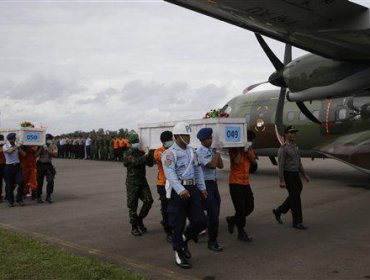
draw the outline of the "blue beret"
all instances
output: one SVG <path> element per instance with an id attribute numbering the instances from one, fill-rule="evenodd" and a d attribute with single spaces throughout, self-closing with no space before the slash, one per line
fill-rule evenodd
<path id="1" fill-rule="evenodd" d="M 210 138 L 210 136 L 211 136 L 213 132 L 212 128 L 203 128 L 199 130 L 197 134 L 197 138 L 201 141 L 205 140 L 206 139 Z"/>
<path id="2" fill-rule="evenodd" d="M 16 133 L 9 133 L 7 136 L 8 141 L 9 139 L 13 139 L 16 138 Z"/>

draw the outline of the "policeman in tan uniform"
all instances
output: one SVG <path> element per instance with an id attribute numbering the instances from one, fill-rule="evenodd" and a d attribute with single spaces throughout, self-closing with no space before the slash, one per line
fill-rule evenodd
<path id="1" fill-rule="evenodd" d="M 293 217 L 293 227 L 300 230 L 308 229 L 303 224 L 301 201 L 300 195 L 303 187 L 300 175 L 309 183 L 310 179 L 306 174 L 303 167 L 296 143 L 296 133 L 299 131 L 291 126 L 285 128 L 285 143 L 279 148 L 278 155 L 278 162 L 280 185 L 281 188 L 286 188 L 289 194 L 288 198 L 277 208 L 272 211 L 278 223 L 282 224 L 281 214 L 286 214 L 290 209 Z"/>

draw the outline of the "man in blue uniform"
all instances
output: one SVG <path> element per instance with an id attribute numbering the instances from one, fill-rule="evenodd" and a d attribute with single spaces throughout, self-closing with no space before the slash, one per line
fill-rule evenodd
<path id="1" fill-rule="evenodd" d="M 192 267 L 188 260 L 191 256 L 187 243 L 190 240 L 197 242 L 199 233 L 206 228 L 206 219 L 201 204 L 201 196 L 206 199 L 207 193 L 201 168 L 198 162 L 196 152 L 189 146 L 190 140 L 191 126 L 183 122 L 180 122 L 175 125 L 173 131 L 175 142 L 163 155 L 162 159 L 165 175 L 168 181 L 166 184 L 166 190 L 169 203 L 167 210 L 168 214 L 168 222 L 172 229 L 172 245 L 175 252 L 175 256 L 176 264 L 183 269 Z M 185 229 L 187 217 L 190 223 Z"/>
<path id="2" fill-rule="evenodd" d="M 207 212 L 208 226 L 208 248 L 213 251 L 219 252 L 223 250 L 219 245 L 217 241 L 219 222 L 220 207 L 221 201 L 216 178 L 216 168 L 223 169 L 223 162 L 221 157 L 219 153 L 214 151 L 211 147 L 212 143 L 212 135 L 213 131 L 212 128 L 203 128 L 198 131 L 197 137 L 201 142 L 201 146 L 197 149 L 197 153 L 199 161 L 201 165 L 205 181 L 206 188 L 208 195 L 207 199 L 203 201 Z"/>
<path id="3" fill-rule="evenodd" d="M 8 142 L 3 146 L 3 150 L 6 161 L 5 171 L 4 172 L 6 181 L 7 195 L 9 204 L 9 208 L 14 206 L 14 187 L 16 183 L 18 186 L 16 201 L 20 206 L 24 206 L 23 197 L 24 181 L 20 164 L 19 154 L 25 155 L 25 152 L 21 149 L 21 145 L 16 142 L 16 133 L 8 133 L 7 138 Z"/>

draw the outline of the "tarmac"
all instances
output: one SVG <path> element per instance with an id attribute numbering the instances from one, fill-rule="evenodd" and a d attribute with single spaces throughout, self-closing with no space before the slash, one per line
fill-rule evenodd
<path id="1" fill-rule="evenodd" d="M 283 201 L 287 195 L 287 191 L 279 188 L 276 167 L 272 165 L 267 158 L 259 159 L 259 171 L 251 176 L 251 184 L 255 199 L 255 210 L 247 219 L 247 231 L 253 238 L 253 243 L 238 242 L 236 234 L 230 235 L 227 231 L 225 217 L 233 214 L 233 208 L 228 189 L 228 169 L 218 172 L 218 182 L 222 199 L 219 234 L 219 242 L 225 249 L 220 254 L 207 249 L 207 235 L 201 236 L 198 244 L 190 243 L 193 268 L 185 271 L 174 264 L 174 253 L 165 239 L 165 235 L 160 224 L 160 213 L 158 195 L 156 191 L 156 167 L 147 169 L 147 176 L 155 202 L 145 222 L 149 232 L 140 237 L 134 237 L 130 233 L 124 181 L 126 171 L 121 163 L 80 160 L 54 159 L 57 173 L 53 204 L 39 204 L 28 199 L 25 207 L 8 208 L 6 203 L 0 204 L 0 227 L 25 234 L 36 239 L 81 255 L 95 258 L 113 263 L 153 279 L 354 279 L 370 279 L 370 176 L 359 172 L 344 164 L 333 160 L 316 160 L 304 159 L 303 163 L 307 173 L 313 180 L 304 186 L 302 196 L 304 221 L 309 230 L 301 231 L 292 228 L 290 212 L 283 217 L 284 224 L 280 225 L 275 220 L 271 211 Z"/>

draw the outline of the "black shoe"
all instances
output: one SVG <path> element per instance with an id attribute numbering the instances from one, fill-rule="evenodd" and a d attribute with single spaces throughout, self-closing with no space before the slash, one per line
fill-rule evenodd
<path id="1" fill-rule="evenodd" d="M 281 218 L 281 213 L 280 213 L 275 209 L 272 210 L 272 211 L 274 215 L 276 220 L 279 224 L 283 224 L 283 222 Z"/>
<path id="2" fill-rule="evenodd" d="M 183 254 L 186 259 L 190 259 L 192 256 L 190 251 L 188 247 L 188 243 L 186 242 L 184 243 Z"/>
<path id="3" fill-rule="evenodd" d="M 141 236 L 142 234 L 137 227 L 132 227 L 131 234 L 135 236 Z"/>
<path id="4" fill-rule="evenodd" d="M 183 250 L 176 250 L 175 253 L 175 261 L 176 265 L 184 269 L 188 269 L 191 268 L 191 264 L 188 261 L 184 254 Z"/>
<path id="5" fill-rule="evenodd" d="M 14 207 L 16 205 L 13 203 L 9 203 L 8 207 Z"/>
<path id="6" fill-rule="evenodd" d="M 53 203 L 53 201 L 49 195 L 46 199 L 46 200 L 49 204 Z"/>
<path id="7" fill-rule="evenodd" d="M 21 206 L 25 206 L 25 204 L 23 200 L 19 200 L 21 201 L 17 201 L 18 205 Z"/>
<path id="8" fill-rule="evenodd" d="M 138 221 L 138 226 L 139 230 L 143 233 L 146 233 L 147 232 L 147 228 L 144 226 L 143 221 L 144 220 L 140 219 Z"/>
<path id="9" fill-rule="evenodd" d="M 307 230 L 307 227 L 306 227 L 301 223 L 297 224 L 293 224 L 293 228 L 295 228 L 301 230 Z"/>
<path id="10" fill-rule="evenodd" d="M 244 242 L 252 242 L 252 238 L 248 236 L 248 234 L 244 231 L 242 231 L 238 233 L 238 240 Z"/>
<path id="11" fill-rule="evenodd" d="M 234 226 L 235 226 L 233 222 L 231 217 L 229 216 L 227 217 L 226 218 L 226 219 L 228 227 L 228 232 L 231 234 L 235 233 L 234 232 Z"/>
<path id="12" fill-rule="evenodd" d="M 41 197 L 37 199 L 37 203 L 44 203 L 44 202 Z"/>
<path id="13" fill-rule="evenodd" d="M 217 242 L 217 241 L 213 242 L 208 242 L 208 249 L 210 249 L 212 251 L 219 252 L 223 251 L 223 248 L 220 246 L 219 245 Z"/>
<path id="14" fill-rule="evenodd" d="M 166 240 L 169 244 L 170 243 L 172 242 L 172 235 L 167 235 Z"/>

